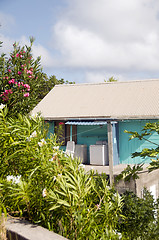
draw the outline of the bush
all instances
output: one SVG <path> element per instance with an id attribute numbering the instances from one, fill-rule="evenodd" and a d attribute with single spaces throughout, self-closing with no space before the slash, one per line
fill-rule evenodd
<path id="1" fill-rule="evenodd" d="M 120 235 L 116 231 L 118 222 L 121 217 L 122 199 L 116 191 L 108 186 L 106 176 L 97 174 L 93 171 L 87 172 L 84 169 L 84 165 L 81 164 L 78 159 L 73 159 L 60 150 L 56 140 L 56 136 L 53 136 L 49 139 L 46 138 L 47 134 L 47 130 L 44 126 L 43 122 L 39 116 L 35 118 L 30 118 L 19 114 L 17 118 L 12 118 L 7 116 L 7 107 L 0 112 L 0 132 L 1 136 L 0 147 L 1 166 L 0 173 L 1 177 L 0 182 L 0 195 L 1 203 L 7 210 L 9 215 L 24 217 L 32 222 L 37 223 L 70 239 L 119 239 Z"/>
<path id="2" fill-rule="evenodd" d="M 157 226 L 155 219 L 155 210 L 156 208 L 154 200 L 151 194 L 145 189 L 144 190 L 143 194 L 143 198 L 142 198 L 137 197 L 134 193 L 126 191 L 123 195 L 123 203 L 122 214 L 125 216 L 124 221 L 122 218 L 119 224 L 119 231 L 122 233 L 123 239 L 141 239 L 146 240 L 151 239 L 155 239 L 155 235 L 157 230 L 156 226 Z"/>

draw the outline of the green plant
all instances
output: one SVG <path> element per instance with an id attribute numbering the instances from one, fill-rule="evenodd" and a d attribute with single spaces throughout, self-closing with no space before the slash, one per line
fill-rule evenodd
<path id="1" fill-rule="evenodd" d="M 120 220 L 118 227 L 119 227 L 118 230 L 122 233 L 123 239 L 131 239 L 129 240 L 136 239 L 140 239 L 145 240 L 150 239 L 154 239 L 153 237 L 156 230 L 155 213 L 155 204 L 152 195 L 145 189 L 144 188 L 143 194 L 143 198 L 141 198 L 137 197 L 134 193 L 130 192 L 125 192 L 123 195 L 123 204 L 122 213 L 125 217 L 126 218 Z"/>
<path id="2" fill-rule="evenodd" d="M 131 178 L 132 179 L 134 180 L 139 178 L 138 173 L 143 170 L 143 164 L 138 164 L 140 165 L 135 165 L 131 167 L 130 165 L 126 165 L 128 166 L 115 178 L 116 182 L 121 181 L 119 180 L 124 179 L 124 181 L 126 181 L 130 182 Z"/>
<path id="3" fill-rule="evenodd" d="M 107 179 L 105 175 L 100 175 L 92 171 L 88 172 L 84 171 L 84 165 L 77 159 L 73 159 L 65 154 L 58 146 L 56 135 L 46 139 L 47 131 L 42 119 L 38 116 L 35 118 L 20 115 L 19 113 L 17 118 L 9 117 L 7 113 L 7 107 L 1 106 L 4 108 L 0 110 L 0 132 L 1 136 L 0 147 L 1 166 L 0 173 L 1 177 L 0 182 L 0 190 L 1 204 L 4 205 L 9 215 L 24 217 L 32 222 L 37 223 L 45 227 L 71 239 L 119 239 L 119 235 L 116 231 L 118 221 L 121 217 L 122 199 L 116 191 L 109 187 Z"/>
<path id="4" fill-rule="evenodd" d="M 9 53 L 9 57 L 5 54 L 1 54 L 0 59 L 0 103 L 7 105 L 8 109 L 8 115 L 13 116 L 17 116 L 17 113 L 25 114 L 29 113 L 46 94 L 57 84 L 71 83 L 73 82 L 64 81 L 63 79 L 59 80 L 54 76 L 47 77 L 47 76 L 42 70 L 41 64 L 40 60 L 41 58 L 34 59 L 32 53 L 32 48 L 35 38 L 31 37 L 29 46 L 26 45 L 21 47 L 16 41 L 13 45 L 13 51 Z M 1 41 L 0 46 L 1 48 Z"/>
<path id="5" fill-rule="evenodd" d="M 125 132 L 131 134 L 129 140 L 136 138 L 140 140 L 144 140 L 148 142 L 150 142 L 149 143 L 151 147 L 149 148 L 145 148 L 141 150 L 143 151 L 132 153 L 132 157 L 138 157 L 138 156 L 144 159 L 147 157 L 151 158 L 151 161 L 148 168 L 150 172 L 154 170 L 159 168 L 159 144 L 158 140 L 159 128 L 159 122 L 155 122 L 153 123 L 146 123 L 142 130 L 141 129 L 141 134 L 135 131 L 135 132 L 125 130 Z M 156 134 L 156 141 L 154 142 L 148 139 L 148 137 L 152 135 L 152 134 Z"/>

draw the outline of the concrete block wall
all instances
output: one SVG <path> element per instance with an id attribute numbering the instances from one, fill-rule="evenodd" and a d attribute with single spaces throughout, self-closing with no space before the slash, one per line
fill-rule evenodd
<path id="1" fill-rule="evenodd" d="M 30 223 L 24 220 L 11 218 L 8 218 L 6 223 L 7 237 L 8 240 L 67 240 L 67 239 L 57 234 L 42 227 L 38 226 L 34 224 L 30 224 Z"/>

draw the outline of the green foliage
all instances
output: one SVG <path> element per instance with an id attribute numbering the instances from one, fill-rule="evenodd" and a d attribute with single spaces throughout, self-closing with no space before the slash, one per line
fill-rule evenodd
<path id="1" fill-rule="evenodd" d="M 46 94 L 57 84 L 72 83 L 67 81 L 66 82 L 62 79 L 58 81 L 54 75 L 49 78 L 47 76 L 42 70 L 41 66 L 40 57 L 34 59 L 32 55 L 32 48 L 34 40 L 33 38 L 30 38 L 30 46 L 25 45 L 21 47 L 19 44 L 15 43 L 13 45 L 14 48 L 9 57 L 8 58 L 5 54 L 1 54 L 0 59 L 0 103 L 7 104 L 8 108 L 8 114 L 11 116 L 15 116 L 19 113 L 25 114 L 29 113 Z"/>
<path id="2" fill-rule="evenodd" d="M 157 136 L 157 142 L 153 142 L 148 139 L 147 136 L 149 136 L 153 134 L 154 133 L 159 134 L 159 122 L 154 122 L 156 123 L 146 123 L 146 124 L 142 130 L 142 132 L 140 135 L 138 132 L 126 131 L 125 129 L 125 132 L 131 134 L 129 140 L 136 138 L 140 140 L 144 140 L 148 142 L 152 145 L 154 145 L 154 147 L 150 148 L 145 148 L 140 152 L 138 152 L 132 153 L 132 157 L 138 157 L 138 156 L 142 158 L 149 157 L 151 158 L 151 162 L 149 166 L 149 171 L 152 171 L 159 168 L 159 143 L 158 139 L 159 139 Z"/>
<path id="3" fill-rule="evenodd" d="M 109 80 L 104 80 L 104 82 L 117 82 L 119 80 L 115 79 L 113 76 L 108 79 Z"/>
<path id="4" fill-rule="evenodd" d="M 35 168 L 39 163 L 39 161 L 44 161 L 46 156 L 51 158 L 52 154 L 53 139 L 48 139 L 45 141 L 44 139 L 47 133 L 45 126 L 44 128 L 44 123 L 39 116 L 32 118 L 19 114 L 17 118 L 8 117 L 7 115 L 8 109 L 4 107 L 4 111 L 0 109 L 0 166 L 1 164 L 0 173 L 1 176 L 14 175 L 25 175 L 29 169 Z M 47 143 L 47 148 L 46 145 L 46 141 Z"/>
<path id="5" fill-rule="evenodd" d="M 119 225 L 119 230 L 122 234 L 123 238 L 121 239 L 128 239 L 126 240 L 133 239 L 143 239 L 141 240 L 156 239 L 152 237 L 154 237 L 157 231 L 155 219 L 155 204 L 152 195 L 145 189 L 144 188 L 143 194 L 143 198 L 141 198 L 137 197 L 134 193 L 130 192 L 125 192 L 123 195 L 123 200 L 124 202 L 122 210 L 123 214 L 125 217 L 124 221 L 121 218 Z"/>
<path id="6" fill-rule="evenodd" d="M 119 180 L 124 179 L 124 181 L 126 181 L 130 182 L 131 178 L 132 179 L 134 180 L 139 178 L 138 173 L 143 170 L 143 164 L 138 164 L 140 165 L 135 165 L 131 167 L 132 166 L 128 165 L 127 166 L 116 178 L 117 183 Z"/>
<path id="7" fill-rule="evenodd" d="M 30 118 L 19 114 L 18 118 L 8 117 L 7 112 L 8 110 L 5 106 L 0 113 L 0 133 L 1 139 L 0 144 L 0 156 L 1 162 L 0 177 L 0 204 L 6 208 L 8 213 L 13 216 L 17 216 L 24 217 L 32 222 L 37 223 L 70 239 L 119 239 L 120 237 L 116 231 L 119 218 L 122 218 L 121 212 L 122 204 L 122 199 L 114 189 L 109 188 L 106 176 L 96 174 L 92 171 L 88 172 L 84 171 L 84 165 L 80 163 L 78 159 L 73 159 L 60 150 L 55 135 L 50 139 L 45 138 L 47 132 L 40 117 Z"/>

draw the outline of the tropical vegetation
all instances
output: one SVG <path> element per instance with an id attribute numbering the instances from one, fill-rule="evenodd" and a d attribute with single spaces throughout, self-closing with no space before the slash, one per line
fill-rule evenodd
<path id="1" fill-rule="evenodd" d="M 138 198 L 134 193 L 128 192 L 121 195 L 115 190 L 114 186 L 110 188 L 109 179 L 105 174 L 99 174 L 93 170 L 89 171 L 85 171 L 84 165 L 79 160 L 68 155 L 60 148 L 60 134 L 52 134 L 48 139 L 48 127 L 40 115 L 32 116 L 28 114 L 43 96 L 56 84 L 70 83 L 62 79 L 58 80 L 53 76 L 49 78 L 43 73 L 40 64 L 40 58 L 34 60 L 32 56 L 31 49 L 33 42 L 31 38 L 31 46 L 21 47 L 14 43 L 14 49 L 9 58 L 3 54 L 0 59 L 0 167 L 0 215 L 4 217 L 4 214 L 14 217 L 21 217 L 47 228 L 69 239 L 87 240 L 100 239 L 157 239 L 158 235 L 158 202 L 154 202 L 154 198 L 150 194 L 145 188 L 142 199 Z M 0 238 L 4 237 L 4 226 L 1 216 L 0 221 Z M 129 178 L 136 177 L 135 170 Z M 126 172 L 130 172 L 129 168 Z"/>

